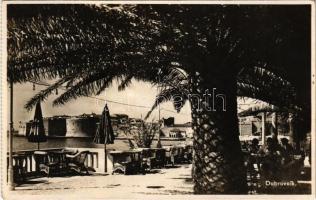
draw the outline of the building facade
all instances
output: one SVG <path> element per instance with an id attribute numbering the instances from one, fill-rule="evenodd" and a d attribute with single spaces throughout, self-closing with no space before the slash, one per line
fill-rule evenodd
<path id="1" fill-rule="evenodd" d="M 174 118 L 172 117 L 170 117 L 166 119 L 163 119 L 163 125 L 161 129 L 161 134 L 163 137 L 172 138 L 193 138 L 193 130 L 190 122 L 182 124 L 175 124 L 174 122 Z"/>
<path id="2" fill-rule="evenodd" d="M 50 137 L 94 137 L 97 129 L 98 124 L 100 120 L 100 115 L 92 113 L 93 114 L 84 114 L 77 116 L 68 116 L 64 115 L 60 116 L 46 117 L 43 120 L 46 135 Z M 115 114 L 111 116 L 111 121 L 114 133 L 116 136 L 124 133 L 124 130 L 130 126 L 128 115 L 122 114 Z M 17 134 L 23 136 L 27 136 L 30 131 L 32 123 L 32 120 L 25 122 L 19 122 L 19 129 Z"/>

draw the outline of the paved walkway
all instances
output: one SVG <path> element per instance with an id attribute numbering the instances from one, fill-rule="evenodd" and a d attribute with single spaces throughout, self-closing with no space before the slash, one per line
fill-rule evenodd
<path id="1" fill-rule="evenodd" d="M 192 194 L 193 190 L 193 187 L 191 175 L 191 169 L 192 165 L 184 164 L 173 168 L 156 169 L 145 175 L 114 175 L 94 174 L 86 176 L 77 176 L 55 177 L 50 178 L 44 177 L 29 180 L 25 183 L 16 187 L 16 190 L 8 193 L 12 199 L 19 199 L 23 196 L 22 200 L 29 197 L 33 199 L 59 199 L 63 198 L 72 199 L 89 199 L 93 198 L 108 199 L 148 199 L 151 195 L 155 195 L 155 200 L 158 195 L 171 195 L 176 198 L 174 195 L 179 195 L 178 200 L 183 195 Z M 299 181 L 297 186 L 285 192 L 291 194 L 309 194 L 311 187 L 311 181 Z M 279 189 L 267 192 L 270 193 L 280 193 Z M 251 192 L 251 187 L 249 194 L 257 194 L 257 192 Z M 255 184 L 257 182 L 252 180 L 249 183 Z"/>
<path id="2" fill-rule="evenodd" d="M 17 187 L 15 191 L 9 193 L 11 197 L 21 199 L 21 195 L 31 195 L 33 199 L 40 196 L 37 195 L 45 195 L 45 200 L 48 198 L 57 198 L 61 197 L 74 198 L 90 198 L 94 197 L 99 198 L 139 198 L 140 195 L 165 195 L 176 194 L 180 195 L 187 194 L 192 194 L 191 165 L 186 164 L 173 168 L 155 170 L 145 175 L 106 175 L 96 174 L 88 176 L 53 177 L 51 178 L 43 177 L 30 180 L 26 183 Z"/>

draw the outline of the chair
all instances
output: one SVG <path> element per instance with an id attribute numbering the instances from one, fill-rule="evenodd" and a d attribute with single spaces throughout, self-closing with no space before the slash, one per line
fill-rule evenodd
<path id="1" fill-rule="evenodd" d="M 145 166 L 143 166 L 142 159 L 142 150 L 138 151 L 137 150 L 133 151 L 127 151 L 115 153 L 112 153 L 112 156 L 116 157 L 113 160 L 113 169 L 112 174 L 119 173 L 125 174 L 126 175 L 142 173 L 145 174 Z"/>
<path id="2" fill-rule="evenodd" d="M 165 153 L 166 165 L 171 164 L 173 167 L 174 165 L 174 156 L 172 154 L 172 147 L 162 147 L 165 149 Z"/>
<path id="3" fill-rule="evenodd" d="M 156 161 L 156 165 L 160 168 L 164 167 L 166 163 L 166 150 L 162 148 L 158 148 L 160 149 L 156 149 L 155 156 Z"/>
<path id="4" fill-rule="evenodd" d="M 38 152 L 37 150 L 36 154 L 38 155 L 42 155 L 39 157 L 41 157 L 39 165 L 39 170 L 47 174 L 47 177 L 49 177 L 54 174 L 60 174 L 64 172 L 67 167 L 67 165 L 65 155 L 62 151 L 43 152 Z"/>
<path id="5" fill-rule="evenodd" d="M 147 158 L 147 165 L 149 169 L 157 168 L 161 168 L 165 166 L 166 162 L 166 156 L 165 154 L 166 150 L 162 148 L 152 148 L 151 150 L 150 148 L 151 156 Z"/>
<path id="6" fill-rule="evenodd" d="M 80 174 L 84 171 L 87 173 L 85 174 L 89 174 L 87 167 L 85 165 L 85 161 L 89 153 L 89 151 L 82 151 L 72 155 L 66 155 L 67 160 L 68 164 L 68 169 L 75 171 Z"/>
<path id="7" fill-rule="evenodd" d="M 191 163 L 193 158 L 192 159 L 192 155 L 193 149 L 192 149 L 193 147 L 189 145 L 186 145 L 184 148 L 184 158 L 186 162 Z"/>

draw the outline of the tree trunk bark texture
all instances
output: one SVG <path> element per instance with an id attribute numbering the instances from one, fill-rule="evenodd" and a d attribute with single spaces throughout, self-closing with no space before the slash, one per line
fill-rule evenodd
<path id="1" fill-rule="evenodd" d="M 247 193 L 246 170 L 244 165 L 239 136 L 237 112 L 236 79 L 234 76 L 221 78 L 216 80 L 206 80 L 197 72 L 191 80 L 192 87 L 190 92 L 194 95 L 196 94 L 202 98 L 198 100 L 192 97 L 190 100 L 192 112 L 192 127 L 194 131 L 194 136 L 193 143 L 194 153 L 192 174 L 194 183 L 194 194 L 243 194 Z M 206 90 L 212 91 L 216 87 L 215 95 L 222 94 L 226 96 L 226 109 L 223 109 L 223 103 L 222 99 L 215 96 L 215 101 L 211 102 L 202 97 Z M 206 106 L 213 108 L 212 110 L 206 108 Z M 214 103 L 214 107 L 211 104 Z M 212 77 L 207 78 L 212 79 Z"/>

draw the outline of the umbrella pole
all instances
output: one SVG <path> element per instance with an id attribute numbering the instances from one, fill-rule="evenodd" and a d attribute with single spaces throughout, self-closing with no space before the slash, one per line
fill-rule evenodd
<path id="1" fill-rule="evenodd" d="M 104 172 L 107 172 L 107 155 L 106 146 L 106 142 L 105 140 L 104 146 L 105 160 L 104 165 L 105 167 Z"/>
<path id="2" fill-rule="evenodd" d="M 38 139 L 37 140 L 38 146 L 38 150 L 40 150 L 40 144 L 39 131 L 39 124 L 40 123 L 36 122 L 37 126 L 36 127 L 36 134 Z"/>
<path id="3" fill-rule="evenodd" d="M 266 144 L 266 114 L 264 111 L 262 114 L 262 139 L 261 137 L 262 141 L 262 146 L 265 146 Z"/>
<path id="4" fill-rule="evenodd" d="M 107 170 L 107 156 L 106 147 L 108 136 L 107 137 L 108 133 L 108 126 L 107 121 L 106 119 L 104 123 L 105 123 L 106 130 L 105 131 L 104 146 L 105 160 L 104 162 L 105 166 L 104 164 L 105 168 L 104 171 L 106 174 Z"/>

